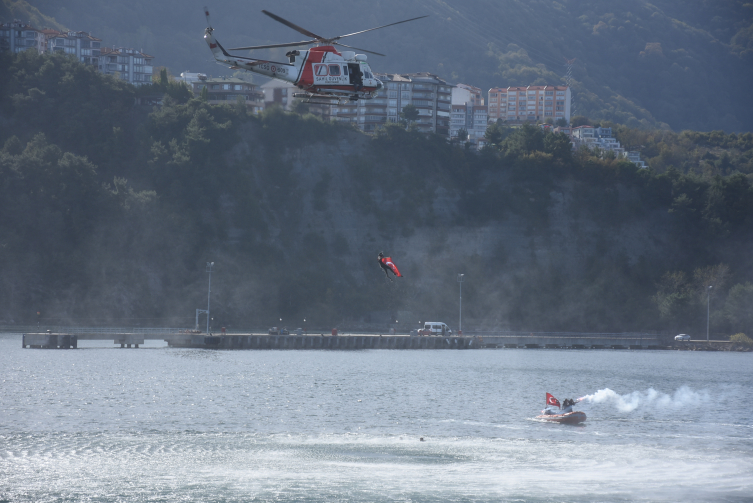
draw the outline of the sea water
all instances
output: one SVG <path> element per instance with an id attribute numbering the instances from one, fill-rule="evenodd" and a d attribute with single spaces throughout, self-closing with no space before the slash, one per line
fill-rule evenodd
<path id="1" fill-rule="evenodd" d="M 168 348 L 154 341 L 138 349 L 121 349 L 108 342 L 81 341 L 79 350 L 22 350 L 20 334 L 0 334 L 0 502 L 159 502 L 340 501 L 344 502 L 501 501 L 723 501 L 753 501 L 753 354 L 661 351 L 499 349 L 495 350 L 225 351 Z M 580 427 L 537 422 L 548 391 L 560 399 L 586 397 L 575 409 L 585 411 L 589 419 Z"/>

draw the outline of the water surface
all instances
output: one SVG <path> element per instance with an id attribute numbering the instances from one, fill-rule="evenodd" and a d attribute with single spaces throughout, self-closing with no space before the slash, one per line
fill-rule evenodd
<path id="1" fill-rule="evenodd" d="M 350 351 L 221 351 L 167 348 L 155 341 L 139 349 L 121 349 L 108 342 L 83 341 L 79 350 L 21 350 L 20 335 L 0 334 L 0 501 L 24 502 L 215 501 L 465 501 L 753 501 L 753 420 L 743 412 L 753 403 L 753 355 L 747 353 L 588 350 Z M 580 408 L 589 416 L 583 427 L 536 422 L 547 391 L 561 399 L 592 395 Z"/>

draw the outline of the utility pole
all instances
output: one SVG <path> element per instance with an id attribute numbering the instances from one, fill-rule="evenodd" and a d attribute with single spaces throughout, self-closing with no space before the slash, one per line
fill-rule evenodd
<path id="1" fill-rule="evenodd" d="M 462 334 L 462 283 L 464 278 L 464 274 L 458 274 L 457 279 L 457 280 L 459 284 L 459 334 Z"/>
<path id="2" fill-rule="evenodd" d="M 210 314 L 210 306 L 211 284 L 211 277 L 212 269 L 214 265 L 214 262 L 206 262 L 206 270 L 209 274 L 208 298 L 207 305 L 207 327 L 206 332 L 209 336 Z"/>

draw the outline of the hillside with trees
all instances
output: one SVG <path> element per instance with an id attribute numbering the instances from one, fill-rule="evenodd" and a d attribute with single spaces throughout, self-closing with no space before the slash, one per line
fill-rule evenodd
<path id="1" fill-rule="evenodd" d="M 148 91 L 166 93 L 163 107 L 133 107 L 136 89 L 62 55 L 41 56 L 29 51 L 15 56 L 0 53 L 0 320 L 6 323 L 35 322 L 38 310 L 44 323 L 192 326 L 194 309 L 206 304 L 206 261 L 216 262 L 212 280 L 214 324 L 242 328 L 278 325 L 320 327 L 385 327 L 399 314 L 409 329 L 420 319 L 437 318 L 454 325 L 457 302 L 456 273 L 467 274 L 463 289 L 464 327 L 542 330 L 676 330 L 699 334 L 705 327 L 705 290 L 712 283 L 712 332 L 751 334 L 753 195 L 749 165 L 750 135 L 647 132 L 624 128 L 617 133 L 657 148 L 657 158 L 673 164 L 641 171 L 629 162 L 569 150 L 566 138 L 534 127 L 490 129 L 491 146 L 480 153 L 393 124 L 372 137 L 345 126 L 274 109 L 255 117 L 238 105 L 211 106 L 164 80 Z M 396 258 L 405 278 L 387 283 L 375 260 L 379 250 Z"/>
<path id="2" fill-rule="evenodd" d="M 519 0 L 467 2 L 420 0 L 407 4 L 398 0 L 362 1 L 327 0 L 314 3 L 280 0 L 268 4 L 234 0 L 218 0 L 209 4 L 217 37 L 229 47 L 297 41 L 300 35 L 262 15 L 260 9 L 268 9 L 321 35 L 334 36 L 426 14 L 429 18 L 352 38 L 354 45 L 388 54 L 386 58 L 370 56 L 374 71 L 387 73 L 432 72 L 453 83 L 462 82 L 482 88 L 564 82 L 565 59 L 574 59 L 573 82 L 575 113 L 636 128 L 736 132 L 753 131 L 753 120 L 747 111 L 753 109 L 753 99 L 744 90 L 753 79 L 753 4 L 742 0 L 631 0 L 617 3 L 594 0 Z M 128 2 L 34 0 L 29 3 L 72 29 L 89 31 L 103 39 L 105 44 L 138 48 L 156 56 L 155 64 L 169 67 L 175 76 L 184 71 L 199 71 L 215 75 L 229 72 L 214 64 L 202 39 L 205 23 L 201 7 L 189 8 L 180 0 L 135 0 Z M 283 57 L 283 50 L 256 52 L 261 57 Z"/>

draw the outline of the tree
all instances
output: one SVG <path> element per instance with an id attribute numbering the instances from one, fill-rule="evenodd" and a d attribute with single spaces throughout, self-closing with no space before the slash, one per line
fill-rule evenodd
<path id="1" fill-rule="evenodd" d="M 160 69 L 160 73 L 159 84 L 165 87 L 166 87 L 169 82 L 169 76 L 168 78 L 167 68 L 163 67 Z"/>
<path id="2" fill-rule="evenodd" d="M 541 127 L 527 123 L 520 128 L 514 131 L 505 141 L 506 150 L 512 153 L 525 154 L 529 154 L 535 151 L 544 151 L 544 138 L 545 134 Z"/>
<path id="3" fill-rule="evenodd" d="M 459 129 L 457 134 L 457 138 L 459 142 L 464 143 L 469 140 L 468 139 L 468 131 L 464 128 L 460 128 L 462 129 Z"/>
<path id="4" fill-rule="evenodd" d="M 502 126 L 497 123 L 493 123 L 488 125 L 487 129 L 484 135 L 488 145 L 498 148 L 502 145 L 503 140 L 508 136 L 510 132 L 510 128 Z"/>
<path id="5" fill-rule="evenodd" d="M 572 145 L 568 136 L 563 133 L 550 133 L 545 135 L 544 140 L 544 151 L 553 155 L 554 158 L 565 160 L 571 159 L 572 155 Z"/>
<path id="6" fill-rule="evenodd" d="M 590 122 L 588 118 L 584 116 L 579 115 L 571 117 L 570 123 L 572 127 L 576 127 L 584 125 L 590 125 Z"/>
<path id="7" fill-rule="evenodd" d="M 295 99 L 291 107 L 292 112 L 300 115 L 304 115 L 310 113 L 310 106 L 304 101 L 300 99 Z"/>
<path id="8" fill-rule="evenodd" d="M 400 114 L 401 119 L 402 119 L 408 123 L 408 126 L 419 118 L 419 111 L 413 104 L 409 104 L 405 106 Z"/>
<path id="9" fill-rule="evenodd" d="M 207 102 L 208 100 L 208 89 L 206 85 L 205 84 L 202 88 L 200 95 L 200 100 L 204 102 Z"/>
<path id="10" fill-rule="evenodd" d="M 730 288 L 724 307 L 724 317 L 729 324 L 733 332 L 739 331 L 753 335 L 753 309 L 750 308 L 753 306 L 753 284 L 749 282 L 742 284 L 737 284 Z"/>
<path id="11" fill-rule="evenodd" d="M 556 120 L 555 125 L 561 127 L 567 127 L 568 124 L 565 118 L 560 118 Z"/>

